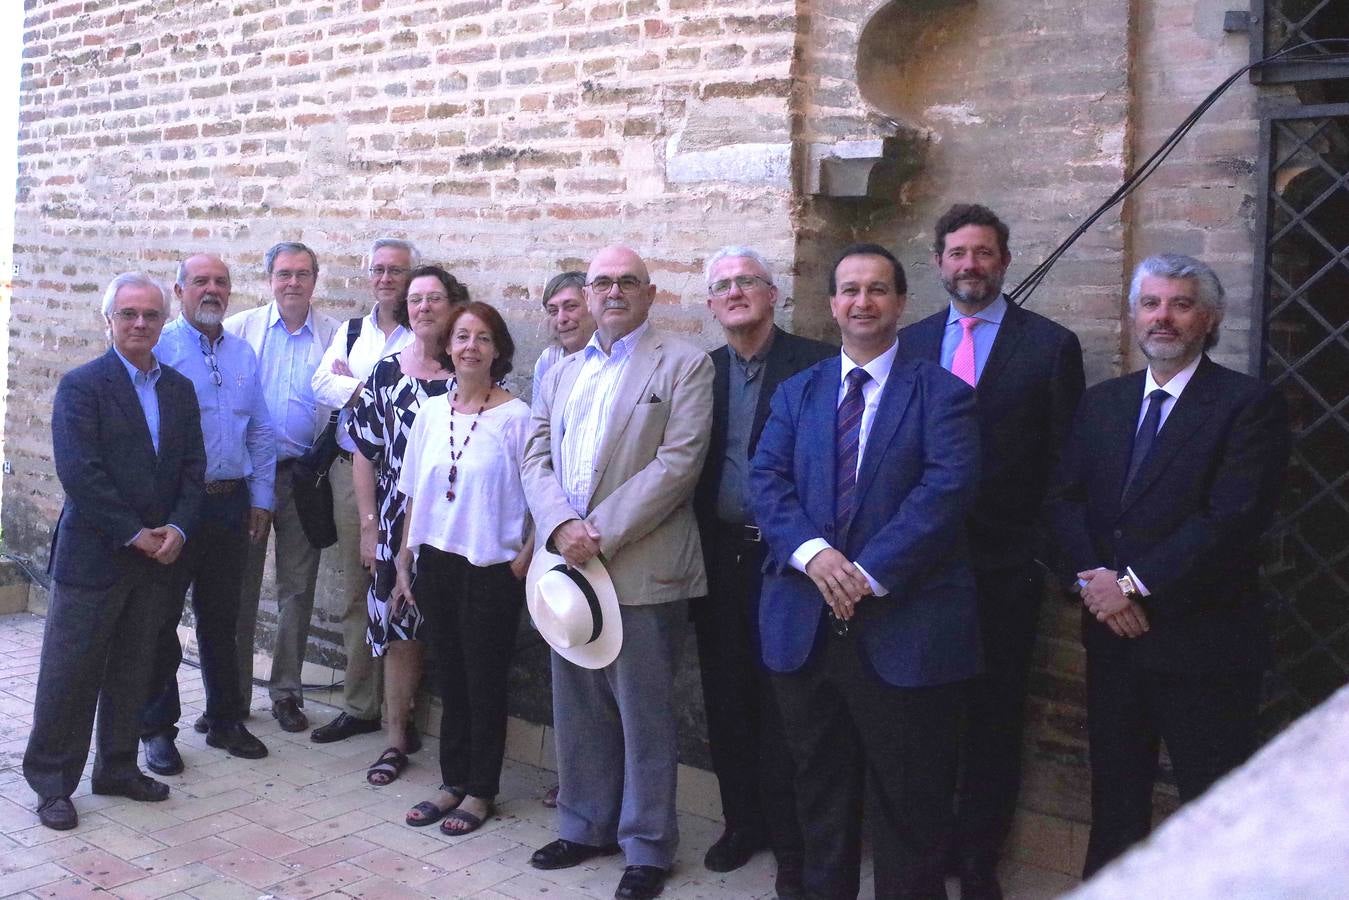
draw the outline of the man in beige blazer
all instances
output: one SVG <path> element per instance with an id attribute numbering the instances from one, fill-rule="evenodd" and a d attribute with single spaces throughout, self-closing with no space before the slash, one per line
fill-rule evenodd
<path id="1" fill-rule="evenodd" d="M 675 809 L 676 727 L 673 680 L 687 618 L 687 601 L 707 591 L 700 542 L 691 500 L 707 449 L 711 423 L 713 366 L 704 351 L 653 328 L 646 319 L 656 293 L 643 260 L 631 249 L 615 246 L 599 251 L 587 272 L 586 299 L 598 328 L 587 347 L 556 364 L 542 384 L 523 466 L 523 477 L 540 544 L 560 554 L 574 566 L 600 555 L 614 584 L 622 610 L 623 645 L 616 660 L 600 670 L 585 669 L 552 654 L 552 674 L 560 785 L 558 804 L 560 838 L 534 853 L 530 863 L 540 869 L 564 868 L 621 848 L 628 864 L 615 896 L 631 900 L 657 896 L 673 861 L 678 839 Z"/>
<path id="2" fill-rule="evenodd" d="M 223 323 L 225 329 L 248 342 L 258 359 L 258 369 L 276 440 L 275 510 L 271 524 L 275 531 L 275 576 L 278 610 L 276 639 L 268 685 L 273 715 L 287 732 L 304 731 L 309 724 L 302 710 L 301 672 L 313 606 L 320 552 L 309 543 L 302 530 L 291 491 L 291 466 L 310 446 L 325 424 L 331 411 L 317 402 L 311 386 L 312 377 L 339 323 L 311 305 L 319 271 L 317 255 L 301 242 L 281 242 L 268 249 L 263 262 L 273 302 L 232 315 Z M 253 653 L 257 614 L 268 541 L 266 530 L 252 538 L 243 580 L 237 631 L 238 664 L 245 717 L 252 692 Z"/>

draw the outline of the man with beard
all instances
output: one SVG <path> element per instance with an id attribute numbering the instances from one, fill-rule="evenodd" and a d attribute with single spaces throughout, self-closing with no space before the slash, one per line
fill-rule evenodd
<path id="1" fill-rule="evenodd" d="M 315 253 L 303 243 L 286 241 L 275 244 L 264 255 L 264 269 L 274 301 L 230 316 L 224 323 L 226 330 L 246 340 L 258 358 L 261 379 L 276 438 L 277 456 L 273 522 L 277 613 L 276 638 L 268 684 L 273 716 L 286 732 L 299 732 L 309 727 L 303 710 L 301 675 L 313 606 L 320 553 L 305 537 L 291 489 L 294 462 L 308 450 L 329 417 L 330 410 L 316 402 L 310 380 L 338 326 L 338 321 L 311 307 L 320 267 Z M 241 695 L 245 716 L 251 697 L 255 632 L 268 540 L 265 534 L 250 546 L 237 630 Z"/>
<path id="2" fill-rule="evenodd" d="M 1083 603 L 1083 639 L 1087 655 L 1087 700 L 1092 792 L 1092 824 L 1083 877 L 1088 877 L 1149 832 L 1159 740 L 1166 742 L 1181 801 L 1188 803 L 1255 749 L 1262 672 L 1270 657 L 1258 579 L 1261 535 L 1274 514 L 1290 447 L 1284 401 L 1269 385 L 1211 362 L 1205 351 L 1217 344 L 1225 296 L 1216 274 L 1200 260 L 1169 253 L 1145 259 L 1135 271 L 1129 295 L 1135 338 L 1149 364 L 1146 370 L 1103 382 L 1086 393 L 1047 507 L 1061 548 L 1061 578 L 1075 583 Z"/>
<path id="3" fill-rule="evenodd" d="M 176 632 L 186 593 L 191 588 L 206 706 L 206 743 L 238 757 L 254 759 L 267 756 L 267 748 L 242 725 L 246 702 L 240 693 L 236 629 L 248 544 L 264 540 L 270 523 L 276 451 L 272 425 L 260 383 L 256 358 L 248 343 L 222 329 L 231 290 L 229 267 L 216 255 L 196 254 L 180 262 L 174 290 L 182 306 L 182 316 L 165 326 L 154 352 L 160 363 L 173 367 L 193 383 L 199 404 L 206 457 L 204 496 L 196 529 L 190 535 L 174 572 L 170 603 L 158 625 L 148 704 L 142 714 L 141 730 L 149 769 L 168 776 L 183 771 L 183 761 L 174 744 L 181 712 L 177 679 L 182 650 Z"/>
<path id="4" fill-rule="evenodd" d="M 1001 847 L 1011 827 L 1019 788 L 1025 693 L 1043 585 L 1042 567 L 1036 557 L 1046 558 L 1039 510 L 1084 387 L 1083 361 L 1079 341 L 1071 331 L 1044 317 L 1008 302 L 1001 289 L 1010 260 L 1008 227 L 986 206 L 959 204 L 948 209 L 934 229 L 934 259 L 949 299 L 949 307 L 900 331 L 900 356 L 937 362 L 975 388 L 981 443 L 981 479 L 967 524 L 985 654 L 985 672 L 971 683 L 961 748 L 962 766 L 949 866 L 959 874 L 965 900 L 1002 897 L 995 870 Z"/>

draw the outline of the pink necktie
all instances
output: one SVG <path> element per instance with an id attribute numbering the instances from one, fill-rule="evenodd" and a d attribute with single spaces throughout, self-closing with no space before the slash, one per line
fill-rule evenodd
<path id="1" fill-rule="evenodd" d="M 976 384 L 975 348 L 972 333 L 974 327 L 982 321 L 977 317 L 968 316 L 958 319 L 963 331 L 959 344 L 956 348 L 952 359 L 951 372 L 963 380 L 973 388 Z"/>

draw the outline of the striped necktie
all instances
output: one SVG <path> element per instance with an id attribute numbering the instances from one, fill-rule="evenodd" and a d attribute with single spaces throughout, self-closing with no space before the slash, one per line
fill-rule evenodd
<path id="1" fill-rule="evenodd" d="M 836 476 L 835 517 L 836 533 L 840 538 L 852 514 L 857 471 L 861 420 L 864 407 L 862 385 L 871 378 L 864 368 L 858 367 L 851 370 L 846 377 L 847 388 L 843 399 L 837 410 L 836 421 Z"/>

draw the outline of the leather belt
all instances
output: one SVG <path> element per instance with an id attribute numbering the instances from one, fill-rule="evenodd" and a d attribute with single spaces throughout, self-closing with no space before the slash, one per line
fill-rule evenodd
<path id="1" fill-rule="evenodd" d="M 728 523 L 720 522 L 721 529 L 728 537 L 743 543 L 757 544 L 763 542 L 761 530 L 758 526 L 750 525 L 735 525 Z"/>
<path id="2" fill-rule="evenodd" d="M 243 479 L 229 479 L 229 480 L 207 481 L 204 486 L 205 493 L 208 495 L 223 495 L 232 493 L 240 488 L 244 485 Z"/>

